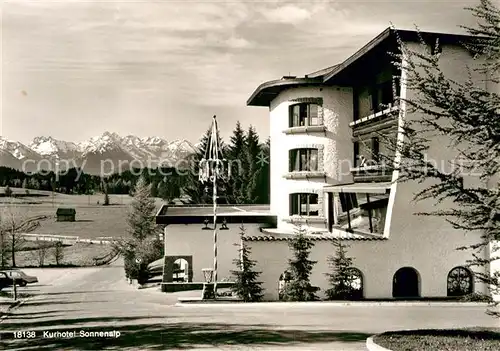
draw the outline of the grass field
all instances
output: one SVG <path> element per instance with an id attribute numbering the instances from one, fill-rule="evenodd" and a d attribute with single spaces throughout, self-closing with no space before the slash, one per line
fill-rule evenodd
<path id="1" fill-rule="evenodd" d="M 48 215 L 49 219 L 41 222 L 39 227 L 33 233 L 70 236 L 77 236 L 81 238 L 94 239 L 101 237 L 119 237 L 126 236 L 128 228 L 126 218 L 133 198 L 127 195 L 109 195 L 111 206 L 102 206 L 103 200 L 103 194 L 91 195 L 76 195 L 54 194 L 50 192 L 37 191 L 37 193 L 50 195 L 46 197 L 0 198 L 0 205 L 4 211 L 13 213 L 20 218 L 41 215 Z M 76 209 L 76 222 L 57 222 L 55 215 L 58 207 L 72 207 Z M 161 199 L 156 199 L 157 209 L 164 203 Z M 23 193 L 25 189 L 12 189 L 16 192 Z M 101 202 L 99 206 L 96 201 Z"/>
<path id="2" fill-rule="evenodd" d="M 112 249 L 110 245 L 103 245 L 83 243 L 75 243 L 75 244 L 63 247 L 63 255 L 62 264 L 69 264 L 79 266 L 92 266 L 94 262 L 94 258 L 98 258 L 103 257 L 111 252 Z M 18 251 L 16 254 L 16 267 L 39 266 L 39 262 L 37 250 L 29 250 L 25 251 Z M 54 265 L 56 264 L 53 247 L 47 249 L 45 258 L 44 265 Z M 34 246 L 32 242 L 29 246 Z"/>

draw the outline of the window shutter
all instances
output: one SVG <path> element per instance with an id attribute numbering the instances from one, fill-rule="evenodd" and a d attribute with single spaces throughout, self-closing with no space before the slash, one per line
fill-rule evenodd
<path id="1" fill-rule="evenodd" d="M 318 169 L 318 150 L 314 149 L 310 149 L 312 150 L 309 150 L 309 171 L 317 171 Z"/>

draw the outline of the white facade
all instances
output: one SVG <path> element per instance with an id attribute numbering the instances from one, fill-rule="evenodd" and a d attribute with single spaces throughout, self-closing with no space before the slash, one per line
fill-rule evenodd
<path id="1" fill-rule="evenodd" d="M 245 242 L 252 248 L 252 259 L 257 261 L 267 300 L 278 300 L 279 277 L 285 272 L 291 254 L 288 244 L 297 222 L 302 223 L 310 233 L 316 234 L 310 259 L 317 261 L 311 277 L 312 284 L 321 288 L 320 298 L 329 287 L 326 275 L 330 270 L 327 258 L 334 253 L 331 239 L 341 237 L 349 247 L 348 252 L 362 276 L 362 297 L 369 299 L 382 299 L 405 296 L 394 293 L 408 276 L 397 275 L 402 269 L 416 277 L 410 284 L 417 284 L 413 294 L 405 297 L 440 298 L 450 295 L 449 279 L 451 272 L 463 271 L 472 256 L 470 251 L 458 251 L 457 247 L 466 247 L 479 241 L 480 233 L 468 233 L 455 229 L 442 218 L 416 215 L 416 213 L 439 209 L 433 200 L 414 202 L 413 196 L 426 185 L 396 182 L 399 174 L 391 171 L 387 176 L 389 181 L 355 175 L 352 171 L 356 154 L 363 156 L 373 155 L 376 146 L 363 145 L 357 152 L 354 145 L 364 138 L 371 141 L 379 130 L 402 140 L 401 129 L 406 121 L 420 117 L 407 111 L 404 102 L 395 108 L 398 116 L 392 120 L 384 117 L 386 113 L 375 108 L 373 115 L 365 116 L 364 112 L 372 103 L 359 92 L 361 85 L 351 87 L 318 83 L 317 76 L 298 79 L 291 77 L 263 84 L 252 96 L 250 105 L 268 106 L 270 111 L 271 173 L 270 216 L 276 216 L 276 229 L 262 229 L 254 221 L 246 226 Z M 204 281 L 201 269 L 213 267 L 213 236 L 210 231 L 201 230 L 201 224 L 178 224 L 167 226 L 165 255 L 192 257 L 193 281 Z M 219 231 L 218 252 L 219 280 L 228 280 L 238 254 L 235 244 L 239 242 L 239 225 L 232 224 L 227 231 Z M 466 79 L 465 66 L 472 66 L 475 62 L 470 54 L 456 45 L 444 44 L 440 59 L 445 74 L 456 80 Z M 298 104 L 313 104 L 318 106 L 317 123 L 311 128 L 291 125 L 291 106 Z M 317 166 L 312 170 L 292 171 L 290 150 L 296 149 L 317 149 Z M 318 213 L 313 215 L 294 215 L 290 194 L 318 194 Z M 445 164 L 457 154 L 442 145 L 448 145 L 446 140 L 434 138 L 429 150 L 431 160 Z M 403 72 L 398 92 L 401 98 L 413 99 L 415 93 L 406 89 Z M 487 287 L 471 279 L 468 292 L 488 293 Z M 339 193 L 356 193 L 356 205 L 346 205 L 345 197 L 341 203 Z M 499 255 L 491 245 L 476 254 L 485 259 Z M 387 79 L 384 65 L 367 80 Z M 492 274 L 500 269 L 500 261 L 495 261 L 486 273 Z M 366 197 L 369 187 L 379 187 L 378 191 Z M 365 61 L 362 78 L 371 72 Z M 377 152 L 385 153 L 384 145 L 377 145 Z M 500 88 L 489 83 L 479 83 L 493 89 Z M 369 228 L 359 225 L 368 218 Z M 258 92 L 270 89 L 259 98 Z M 384 60 L 376 58 L 377 65 Z M 392 155 L 397 162 L 399 155 Z M 367 54 L 363 49 L 360 55 Z M 486 77 L 474 77 L 479 80 Z"/>
<path id="2" fill-rule="evenodd" d="M 296 88 L 285 91 L 272 101 L 270 108 L 271 164 L 271 213 L 278 215 L 278 228 L 284 230 L 292 230 L 291 217 L 289 211 L 289 195 L 293 193 L 318 193 L 321 208 L 318 218 L 310 218 L 311 222 L 310 226 L 319 230 L 326 230 L 326 202 L 324 198 L 323 187 L 328 184 L 334 184 L 351 177 L 348 165 L 338 161 L 348 159 L 351 153 L 351 145 L 349 123 L 352 119 L 352 90 L 347 88 L 327 87 L 319 88 Z M 322 99 L 319 114 L 325 128 L 325 132 L 315 132 L 294 131 L 289 126 L 289 106 L 294 104 L 301 99 Z M 287 179 L 286 177 L 289 173 L 289 150 L 295 148 L 315 148 L 319 149 L 318 171 L 325 175 L 307 179 Z M 292 132 L 288 135 L 287 130 Z"/>
<path id="3" fill-rule="evenodd" d="M 284 88 L 270 103 L 271 179 L 271 212 L 278 216 L 278 229 L 270 233 L 275 238 L 255 237 L 246 241 L 252 248 L 253 258 L 259 262 L 258 270 L 263 272 L 261 276 L 268 300 L 278 300 L 278 280 L 287 268 L 288 259 L 292 257 L 286 239 L 293 227 L 292 221 L 299 219 L 290 215 L 289 195 L 293 193 L 319 193 L 321 209 L 318 218 L 301 218 L 300 222 L 305 223 L 310 232 L 328 232 L 328 214 L 334 212 L 336 217 L 339 211 L 338 195 L 334 197 L 334 211 L 329 211 L 323 186 L 350 183 L 354 181 L 350 171 L 353 158 L 353 104 L 354 94 L 352 89 L 312 84 L 308 86 L 298 83 L 296 87 Z M 361 271 L 363 278 L 363 296 L 368 299 L 393 298 L 394 274 L 401 268 L 410 267 L 417 271 L 418 278 L 418 296 L 427 298 L 446 297 L 448 293 L 448 275 L 455 267 L 464 267 L 472 257 L 470 251 L 458 251 L 457 248 L 479 242 L 479 233 L 467 233 L 453 228 L 443 218 L 418 216 L 414 213 L 438 209 L 433 201 L 413 202 L 413 196 L 423 185 L 396 182 L 390 185 L 384 227 L 378 236 L 374 234 L 356 237 L 334 227 L 329 235 L 352 238 L 345 243 L 350 246 L 349 255 L 354 258 L 354 266 Z M 320 114 L 325 128 L 324 132 L 309 132 L 299 128 L 295 133 L 289 124 L 289 106 L 310 99 L 319 99 L 322 106 Z M 324 176 L 302 177 L 289 177 L 289 150 L 295 148 L 319 148 L 319 171 L 324 172 Z M 443 45 L 440 62 L 446 75 L 457 80 L 466 79 L 465 66 L 473 66 L 475 62 L 469 53 L 457 45 Z M 311 278 L 312 284 L 321 287 L 323 297 L 328 284 L 325 274 L 329 272 L 327 259 L 333 252 L 333 247 L 328 240 L 316 240 L 310 259 L 317 261 Z M 444 164 L 455 156 L 445 145 L 447 141 L 434 139 L 428 154 L 434 160 Z M 405 121 L 419 116 L 407 113 L 403 102 L 399 108 L 399 119 L 395 125 L 399 131 Z M 412 99 L 414 92 L 405 90 L 404 78 L 400 88 L 400 97 Z M 478 293 L 488 293 L 487 287 L 475 281 L 471 289 Z M 491 254 L 492 248 L 485 248 L 478 256 L 488 258 Z M 491 266 L 491 272 L 498 270 L 498 261 Z M 399 176 L 394 172 L 391 177 L 394 182 Z M 414 48 L 419 44 L 408 43 Z M 486 77 L 473 77 L 480 80 Z M 402 134 L 395 133 L 399 139 Z"/>

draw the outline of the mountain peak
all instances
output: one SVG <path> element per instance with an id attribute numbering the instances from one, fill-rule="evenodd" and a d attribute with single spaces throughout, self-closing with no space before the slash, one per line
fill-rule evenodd
<path id="1" fill-rule="evenodd" d="M 172 162 L 182 159 L 196 151 L 196 147 L 187 140 L 179 139 L 170 142 L 158 136 L 153 136 L 140 138 L 134 135 L 129 135 L 122 137 L 116 133 L 106 131 L 99 136 L 93 137 L 86 141 L 77 144 L 73 142 L 62 141 L 50 136 L 38 136 L 27 146 L 15 141 L 11 141 L 0 135 L 0 151 L 12 155 L 16 160 L 29 159 L 46 159 L 52 162 L 69 161 L 73 160 L 76 165 L 88 164 L 99 165 L 102 159 L 110 160 L 114 162 L 137 160 L 143 162 L 144 166 L 167 161 Z M 88 170 L 89 174 L 100 171 L 97 166 L 92 166 L 97 169 Z M 5 164 L 9 167 L 18 168 L 18 164 Z"/>

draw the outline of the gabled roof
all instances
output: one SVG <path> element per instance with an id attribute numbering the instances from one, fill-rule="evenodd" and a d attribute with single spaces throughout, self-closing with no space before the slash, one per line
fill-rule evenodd
<path id="1" fill-rule="evenodd" d="M 447 33 L 427 32 L 387 28 L 373 39 L 356 52 L 341 63 L 306 75 L 302 78 L 285 79 L 269 81 L 262 84 L 255 90 L 247 101 L 247 105 L 252 106 L 269 106 L 271 101 L 282 91 L 289 88 L 307 85 L 335 85 L 339 77 L 343 75 L 350 76 L 345 72 L 362 58 L 375 50 L 380 48 L 389 43 L 396 47 L 398 37 L 404 42 L 418 42 L 421 36 L 424 41 L 429 42 L 439 38 L 441 44 L 459 44 L 468 41 L 475 37 L 468 35 Z"/>
<path id="2" fill-rule="evenodd" d="M 56 215 L 72 215 L 76 214 L 76 210 L 73 208 L 58 208 L 56 212 Z"/>

